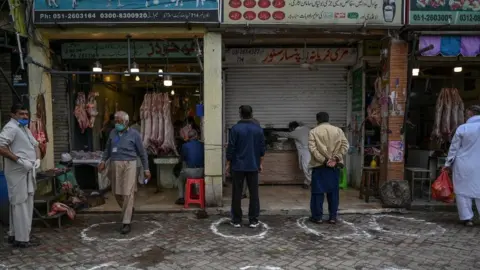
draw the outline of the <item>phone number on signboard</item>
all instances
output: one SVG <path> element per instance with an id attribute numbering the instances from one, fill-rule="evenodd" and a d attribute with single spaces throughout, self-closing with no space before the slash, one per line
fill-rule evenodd
<path id="1" fill-rule="evenodd" d="M 74 19 L 96 19 L 97 17 L 101 19 L 143 19 L 148 18 L 148 14 L 146 13 L 102 13 L 98 14 L 94 13 L 75 13 L 59 14 L 53 13 L 55 14 L 52 14 L 53 19 L 65 19 L 69 20 Z"/>
<path id="2" fill-rule="evenodd" d="M 434 14 L 421 15 L 415 14 L 413 17 L 414 21 L 420 21 L 425 22 L 423 21 L 438 22 L 447 22 L 452 20 L 453 18 L 453 16 L 452 15 Z"/>

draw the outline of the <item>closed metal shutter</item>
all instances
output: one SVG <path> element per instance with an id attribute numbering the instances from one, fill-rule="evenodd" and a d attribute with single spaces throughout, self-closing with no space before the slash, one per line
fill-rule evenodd
<path id="1" fill-rule="evenodd" d="M 281 67 L 263 66 L 256 67 L 230 67 L 226 69 L 225 110 L 225 119 L 227 127 L 234 125 L 239 119 L 238 107 L 242 105 L 252 105 L 254 116 L 263 127 L 286 128 L 290 121 L 300 121 L 307 125 L 312 127 L 316 125 L 316 113 L 323 111 L 328 112 L 330 116 L 330 122 L 334 125 L 341 127 L 346 126 L 347 116 L 347 68 L 339 66 L 326 66 L 320 67 L 315 70 L 304 69 L 299 66 L 285 66 Z"/>
<path id="2" fill-rule="evenodd" d="M 73 111 L 70 111 L 68 90 L 67 87 L 68 83 L 67 79 L 61 76 L 56 75 L 52 75 L 52 94 L 53 102 L 52 106 L 53 110 L 52 116 L 53 130 L 53 136 L 54 158 L 55 162 L 59 161 L 62 153 L 70 152 L 70 144 L 69 119 L 73 113 Z"/>

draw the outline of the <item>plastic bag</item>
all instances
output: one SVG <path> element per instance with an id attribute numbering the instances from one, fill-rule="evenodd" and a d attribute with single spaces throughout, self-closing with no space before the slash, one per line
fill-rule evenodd
<path id="1" fill-rule="evenodd" d="M 109 180 L 110 172 L 110 160 L 107 160 L 105 163 L 105 169 L 101 172 L 98 173 L 98 182 L 99 190 L 102 191 L 106 190 L 110 187 L 111 183 L 110 178 Z"/>
<path id="2" fill-rule="evenodd" d="M 435 200 L 442 201 L 448 203 L 452 203 L 454 200 L 453 185 L 449 175 L 447 171 L 443 170 L 440 175 L 434 182 L 432 185 L 432 196 Z"/>

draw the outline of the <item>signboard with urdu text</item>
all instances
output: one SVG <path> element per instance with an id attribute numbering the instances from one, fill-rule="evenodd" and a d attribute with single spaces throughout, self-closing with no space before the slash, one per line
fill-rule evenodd
<path id="1" fill-rule="evenodd" d="M 135 41 L 131 43 L 131 56 L 140 59 L 177 58 L 193 58 L 197 56 L 197 46 L 195 41 L 170 41 L 166 42 L 148 41 Z M 126 59 L 128 56 L 128 43 L 126 42 L 100 42 L 96 43 L 88 42 L 81 42 L 65 43 L 61 45 L 61 53 L 62 59 Z M 198 42 L 201 47 L 203 42 Z"/>
<path id="2" fill-rule="evenodd" d="M 34 7 L 34 18 L 36 24 L 91 24 L 106 23 L 110 24 L 133 23 L 183 23 L 187 22 L 214 23 L 219 23 L 219 0 L 99 0 L 35 0 Z"/>
<path id="3" fill-rule="evenodd" d="M 336 25 L 360 25 L 365 24 L 369 25 L 396 26 L 402 26 L 403 0 L 301 0 L 224 0 L 223 9 L 223 23 L 228 24 L 285 24 L 308 25 L 323 25 L 327 24 Z"/>
<path id="4" fill-rule="evenodd" d="M 480 0 L 410 0 L 409 21 L 409 25 L 476 25 L 480 24 Z"/>
<path id="5" fill-rule="evenodd" d="M 231 65 L 290 65 L 306 63 L 313 64 L 338 64 L 351 65 L 355 64 L 357 56 L 357 51 L 353 48 L 307 48 L 306 50 L 302 48 L 228 48 L 225 52 L 225 59 L 224 64 Z"/>

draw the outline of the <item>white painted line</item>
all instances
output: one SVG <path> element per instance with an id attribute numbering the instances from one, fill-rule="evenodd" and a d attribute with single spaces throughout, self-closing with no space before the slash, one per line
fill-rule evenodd
<path id="1" fill-rule="evenodd" d="M 410 270 L 412 269 L 404 268 L 389 267 L 385 267 L 387 268 L 383 268 L 380 270 Z"/>
<path id="2" fill-rule="evenodd" d="M 107 262 L 109 263 L 104 263 L 93 267 L 88 269 L 89 270 L 93 270 L 100 269 L 104 267 L 115 266 L 116 266 L 118 265 L 114 262 Z"/>
<path id="3" fill-rule="evenodd" d="M 369 234 L 369 233 L 365 231 L 360 229 L 352 223 L 348 222 L 344 220 L 338 220 L 341 222 L 352 228 L 354 232 L 349 234 L 345 234 L 338 236 L 331 236 L 314 229 L 311 228 L 306 225 L 306 221 L 310 218 L 308 217 L 303 217 L 298 219 L 297 220 L 297 226 L 311 234 L 324 237 L 338 239 L 342 239 L 358 237 L 364 237 L 369 238 L 373 236 Z M 318 227 L 324 226 L 326 225 L 318 224 Z"/>
<path id="4" fill-rule="evenodd" d="M 0 269 L 3 269 L 8 270 L 8 267 L 6 265 L 2 264 L 0 264 Z"/>
<path id="5" fill-rule="evenodd" d="M 213 233 L 217 235 L 222 237 L 227 238 L 238 240 L 259 239 L 263 239 L 266 235 L 270 229 L 268 225 L 264 223 L 259 221 L 260 225 L 264 228 L 264 231 L 256 235 L 238 235 L 240 236 L 228 235 L 224 234 L 218 231 L 218 226 L 223 223 L 230 220 L 230 218 L 222 218 L 217 221 L 211 224 L 210 229 Z"/>
<path id="6" fill-rule="evenodd" d="M 240 270 L 254 269 L 263 270 L 283 270 L 283 269 L 279 267 L 269 266 L 244 266 L 246 267 L 241 267 Z"/>
<path id="7" fill-rule="evenodd" d="M 89 237 L 87 234 L 90 230 L 101 225 L 110 224 L 115 224 L 118 222 L 107 222 L 94 224 L 82 230 L 80 235 L 82 240 L 87 241 L 97 241 L 95 240 L 108 241 L 127 242 L 135 240 L 143 237 L 147 237 L 151 236 L 162 228 L 161 224 L 155 221 L 140 221 L 143 222 L 148 222 L 153 224 L 157 226 L 158 227 L 144 234 L 138 235 L 134 237 L 128 238 L 109 238 L 105 239 L 96 237 Z M 138 222 L 133 222 L 136 223 L 140 223 Z"/>
<path id="8" fill-rule="evenodd" d="M 420 219 L 409 217 L 398 216 L 392 215 L 372 215 L 369 224 L 371 229 L 375 231 L 395 235 L 401 235 L 411 237 L 415 237 L 428 236 L 440 234 L 444 234 L 446 231 L 446 229 L 439 225 L 435 223 L 430 222 Z M 392 230 L 386 230 L 381 227 L 378 222 L 378 218 L 383 218 L 381 217 L 386 217 L 396 219 L 409 221 L 418 223 L 422 223 L 425 225 L 435 225 L 436 228 L 425 233 L 417 234 L 406 233 L 404 232 Z"/>

